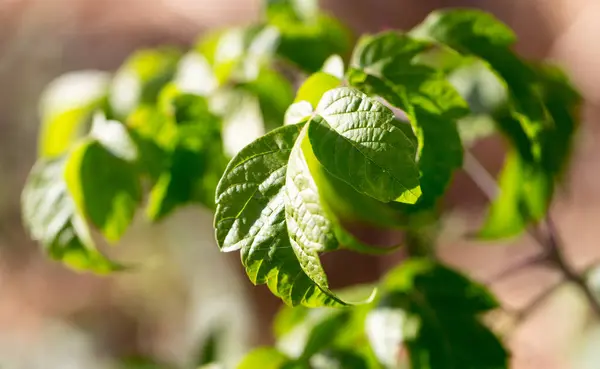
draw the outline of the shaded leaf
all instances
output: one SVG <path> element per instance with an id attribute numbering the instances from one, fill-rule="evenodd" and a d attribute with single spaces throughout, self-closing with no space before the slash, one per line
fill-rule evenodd
<path id="1" fill-rule="evenodd" d="M 384 280 L 383 284 L 387 293 L 380 302 L 380 306 L 387 308 L 401 309 L 406 317 L 402 323 L 400 334 L 408 351 L 412 368 L 444 369 L 449 368 L 508 368 L 508 355 L 501 342 L 479 319 L 479 315 L 497 307 L 497 301 L 485 288 L 453 270 L 426 259 L 413 259 L 406 262 L 391 272 Z"/>

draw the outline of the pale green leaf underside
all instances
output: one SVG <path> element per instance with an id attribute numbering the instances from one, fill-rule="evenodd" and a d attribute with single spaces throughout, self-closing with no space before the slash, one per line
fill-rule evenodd
<path id="1" fill-rule="evenodd" d="M 222 251 L 241 250 L 242 262 L 251 281 L 256 284 L 266 283 L 274 294 L 283 299 L 287 304 L 294 305 L 302 304 L 308 306 L 341 306 L 346 304 L 338 299 L 329 291 L 320 287 L 304 273 L 291 245 L 285 217 L 285 185 L 287 165 L 290 153 L 303 125 L 287 125 L 271 132 L 255 141 L 240 151 L 229 164 L 217 188 L 215 225 L 217 242 Z"/>
<path id="2" fill-rule="evenodd" d="M 329 250 L 337 247 L 337 241 L 334 236 L 332 223 L 325 214 L 317 186 L 312 176 L 306 159 L 303 150 L 311 150 L 306 133 L 308 126 L 304 126 L 297 139 L 291 151 L 287 168 L 285 184 L 285 215 L 287 227 L 293 249 L 305 273 L 323 289 L 328 289 L 327 279 L 319 258 L 319 252 Z"/>
<path id="3" fill-rule="evenodd" d="M 397 201 L 411 204 L 416 202 L 421 194 L 418 179 L 419 175 L 415 162 L 415 148 L 411 140 L 399 129 L 394 124 L 394 114 L 382 104 L 355 89 L 342 87 L 326 92 L 318 105 L 315 116 L 309 123 L 308 135 L 315 155 L 328 172 L 351 185 L 358 191 L 383 202 Z"/>

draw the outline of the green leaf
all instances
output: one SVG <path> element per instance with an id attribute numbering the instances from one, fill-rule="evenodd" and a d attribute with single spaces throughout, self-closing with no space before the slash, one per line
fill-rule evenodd
<path id="1" fill-rule="evenodd" d="M 355 89 L 347 88 L 339 88 L 325 93 L 317 108 L 317 114 L 309 123 L 308 135 L 315 155 L 328 172 L 348 183 L 358 191 L 383 202 L 397 201 L 411 204 L 416 202 L 421 194 L 418 178 L 418 172 L 414 159 L 415 147 L 408 137 L 394 125 L 394 114 L 382 104 Z"/>
<path id="2" fill-rule="evenodd" d="M 285 220 L 285 176 L 290 153 L 303 125 L 287 125 L 273 131 L 255 141 L 239 152 L 229 164 L 217 188 L 215 224 L 217 242 L 222 251 L 241 250 L 242 262 L 251 281 L 256 284 L 267 283 L 272 292 L 290 305 L 323 306 L 338 306 L 346 304 L 335 297 L 329 290 L 321 288 L 304 273 L 292 247 Z"/>
<path id="3" fill-rule="evenodd" d="M 508 354 L 500 341 L 479 319 L 479 315 L 497 307 L 497 301 L 483 286 L 448 268 L 426 259 L 412 259 L 392 271 L 383 282 L 387 295 L 382 298 L 380 306 L 388 308 L 401 309 L 406 317 L 401 324 L 400 333 L 404 344 L 408 351 L 412 367 L 437 369 L 456 368 L 508 368 Z"/>
<path id="4" fill-rule="evenodd" d="M 61 261 L 69 267 L 79 271 L 90 271 L 102 274 L 123 268 L 105 258 L 95 247 L 84 218 L 77 212 L 75 204 L 68 190 L 64 177 L 65 158 L 56 159 L 41 159 L 34 166 L 27 180 L 22 196 L 22 202 L 24 222 L 34 240 L 41 243 L 51 258 Z"/>
<path id="5" fill-rule="evenodd" d="M 146 212 L 150 220 L 157 221 L 163 218 L 178 207 L 192 203 L 200 203 L 210 208 L 214 207 L 214 193 L 219 179 L 226 165 L 226 158 L 223 151 L 219 119 L 211 113 L 206 99 L 201 96 L 181 92 L 177 89 L 163 91 L 160 102 L 164 119 L 162 123 L 165 127 L 156 131 L 158 135 L 168 134 L 171 138 L 165 143 L 164 148 L 167 153 L 167 162 L 166 166 L 159 176 L 151 192 Z M 154 139 L 160 140 L 161 136 Z"/>
<path id="6" fill-rule="evenodd" d="M 347 55 L 351 47 L 351 32 L 336 19 L 327 15 L 313 12 L 311 17 L 307 18 L 288 1 L 277 1 L 268 5 L 267 12 L 268 23 L 277 28 L 281 35 L 280 43 L 276 53 L 306 71 L 312 73 L 318 71 L 331 54 Z"/>
<path id="7" fill-rule="evenodd" d="M 491 240 L 517 236 L 524 231 L 531 219 L 540 219 L 545 215 L 553 187 L 552 179 L 538 168 L 526 162 L 513 150 L 508 153 L 505 159 L 504 167 L 500 175 L 499 182 L 500 193 L 491 205 L 484 224 L 477 234 L 480 239 Z"/>
<path id="8" fill-rule="evenodd" d="M 466 103 L 447 80 L 442 72 L 414 62 L 415 57 L 430 47 L 428 43 L 412 39 L 408 36 L 393 32 L 386 32 L 379 35 L 363 37 L 355 50 L 349 72 L 349 80 L 352 85 L 362 88 L 369 93 L 378 95 L 406 113 L 418 140 L 417 160 L 420 171 L 420 182 L 423 193 L 419 208 L 430 208 L 445 191 L 455 171 L 462 166 L 462 145 L 455 121 L 469 111 Z"/>
<path id="9" fill-rule="evenodd" d="M 434 13 L 418 27 L 415 33 L 447 45 L 469 57 L 477 57 L 497 75 L 509 93 L 507 105 L 495 112 L 494 117 L 501 132 L 508 137 L 518 156 L 514 154 L 506 160 L 506 165 L 501 182 L 501 193 L 490 210 L 490 214 L 481 234 L 488 238 L 497 238 L 517 235 L 525 229 L 530 222 L 540 221 L 546 213 L 552 198 L 554 183 L 559 178 L 569 156 L 575 119 L 574 114 L 579 98 L 563 74 L 552 68 L 537 67 L 521 59 L 510 49 L 516 38 L 508 27 L 488 14 L 479 11 L 447 10 Z M 521 179 L 521 188 L 514 188 L 510 177 Z"/>
<path id="10" fill-rule="evenodd" d="M 274 348 L 268 347 L 261 347 L 254 350 L 247 354 L 237 367 L 237 369 L 255 369 L 259 368 L 264 369 L 284 369 L 285 365 L 290 362 L 288 357 Z"/>
<path id="11" fill-rule="evenodd" d="M 99 142 L 95 140 L 89 140 L 76 147 L 70 154 L 66 164 L 65 175 L 67 186 L 79 212 L 85 215 L 94 225 L 98 227 L 108 241 L 115 242 L 119 240 L 132 221 L 142 196 L 140 184 L 133 164 L 113 155 Z"/>
<path id="12" fill-rule="evenodd" d="M 335 88 L 340 87 L 342 81 L 338 77 L 322 72 L 317 72 L 308 77 L 300 87 L 296 95 L 295 102 L 306 101 L 310 103 L 314 109 L 318 104 L 325 92 Z"/>
<path id="13" fill-rule="evenodd" d="M 63 75 L 49 84 L 43 92 L 40 101 L 40 113 L 41 125 L 38 143 L 38 153 L 40 157 L 50 158 L 62 155 L 71 147 L 76 140 L 84 136 L 88 127 L 85 125 L 90 123 L 95 109 L 99 108 L 106 95 L 110 76 L 106 73 L 97 71 L 79 71 Z"/>
<path id="14" fill-rule="evenodd" d="M 157 49 L 149 49 L 139 50 L 130 57 L 117 72 L 111 85 L 109 95 L 109 101 L 113 112 L 117 119 L 124 119 L 141 104 L 155 104 L 162 89 L 175 75 L 181 54 L 178 50 L 171 48 L 161 48 Z"/>

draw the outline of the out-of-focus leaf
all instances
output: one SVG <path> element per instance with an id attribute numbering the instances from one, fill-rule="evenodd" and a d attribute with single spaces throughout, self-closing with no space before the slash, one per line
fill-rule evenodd
<path id="1" fill-rule="evenodd" d="M 99 142 L 92 139 L 77 146 L 71 153 L 66 164 L 65 175 L 67 186 L 79 212 L 85 215 L 94 225 L 98 227 L 108 241 L 115 242 L 119 240 L 132 221 L 142 196 L 140 183 L 134 165 L 112 154 Z"/>
<path id="2" fill-rule="evenodd" d="M 310 363 L 312 369 L 368 369 L 373 368 L 368 362 L 366 358 L 361 355 L 356 351 L 348 349 L 349 350 L 328 350 L 322 353 L 316 355 L 311 358 Z"/>
<path id="3" fill-rule="evenodd" d="M 178 63 L 181 57 L 181 52 L 175 49 L 169 48 L 164 48 L 160 49 L 150 49 L 140 50 L 133 54 L 123 65 L 116 74 L 110 88 L 109 96 L 109 100 L 113 113 L 117 119 L 124 119 L 140 105 L 145 104 L 155 104 L 162 89 L 175 75 Z"/>
<path id="4" fill-rule="evenodd" d="M 290 153 L 303 125 L 287 125 L 273 131 L 255 141 L 239 152 L 229 164 L 217 188 L 215 225 L 217 242 L 222 251 L 241 250 L 242 262 L 251 281 L 256 284 L 266 283 L 274 294 L 282 298 L 287 304 L 294 305 L 302 304 L 308 306 L 342 306 L 346 304 L 335 297 L 331 291 L 318 285 L 303 272 L 297 256 L 292 248 L 285 220 L 285 174 Z"/>
<path id="5" fill-rule="evenodd" d="M 64 177 L 65 163 L 65 158 L 40 159 L 33 168 L 29 176 L 22 195 L 23 213 L 24 221 L 33 239 L 41 243 L 51 258 L 62 262 L 69 267 L 79 271 L 90 271 L 102 274 L 121 269 L 119 265 L 110 261 L 97 250 L 93 242 L 84 218 L 78 213 L 73 199 L 68 191 Z"/>
<path id="6" fill-rule="evenodd" d="M 489 14 L 474 10 L 445 10 L 432 13 L 413 33 L 449 46 L 468 57 L 477 57 L 497 75 L 508 92 L 508 101 L 505 107 L 497 110 L 494 115 L 499 130 L 509 139 L 516 153 L 506 159 L 506 165 L 511 165 L 502 172 L 504 176 L 501 180 L 501 193 L 492 206 L 489 216 L 481 233 L 488 238 L 494 238 L 514 236 L 523 231 L 529 223 L 539 221 L 546 213 L 553 194 L 554 183 L 558 178 L 568 158 L 576 119 L 574 115 L 578 105 L 579 97 L 566 78 L 554 68 L 535 66 L 519 58 L 510 48 L 516 39 L 514 33 L 505 25 Z M 513 188 L 511 178 L 521 178 L 520 189 Z"/>
<path id="7" fill-rule="evenodd" d="M 298 11 L 298 7 L 294 6 L 297 1 L 275 1 L 268 4 L 267 11 L 268 24 L 275 26 L 280 33 L 281 37 L 277 53 L 281 56 L 295 64 L 302 69 L 311 73 L 318 71 L 331 54 L 348 55 L 351 45 L 351 32 L 335 18 L 314 11 L 308 12 Z M 310 17 L 305 16 L 310 13 Z"/>
<path id="8" fill-rule="evenodd" d="M 200 203 L 210 208 L 214 207 L 214 192 L 219 179 L 226 165 L 226 158 L 223 152 L 219 119 L 211 113 L 206 99 L 200 96 L 181 92 L 177 89 L 165 90 L 160 100 L 161 113 L 165 120 L 163 129 L 159 129 L 156 133 L 166 132 L 171 134 L 171 142 L 165 142 L 164 148 L 167 152 L 167 166 L 161 173 L 151 191 L 147 209 L 147 214 L 150 219 L 156 221 L 163 218 L 177 207 L 191 203 Z M 155 140 L 162 140 L 159 136 Z"/>
<path id="9" fill-rule="evenodd" d="M 358 191 L 383 202 L 397 201 L 411 204 L 416 202 L 421 193 L 418 179 L 419 175 L 414 159 L 415 147 L 408 137 L 393 124 L 394 114 L 382 104 L 355 89 L 349 88 L 339 88 L 326 92 L 317 108 L 317 115 L 310 120 L 308 134 L 315 155 L 328 172 L 348 183 Z"/>
<path id="10" fill-rule="evenodd" d="M 345 71 L 344 62 L 341 56 L 337 55 L 332 55 L 325 61 L 322 67 L 321 71 L 325 73 L 329 74 L 340 79 L 340 80 L 344 78 Z"/>
<path id="11" fill-rule="evenodd" d="M 208 95 L 216 90 L 218 86 L 218 82 L 210 65 L 205 56 L 197 52 L 188 52 L 179 62 L 176 74 L 174 78 L 174 82 L 178 89 L 183 92 L 205 96 Z"/>
<path id="12" fill-rule="evenodd" d="M 308 77 L 300 87 L 296 95 L 295 102 L 306 101 L 310 103 L 314 109 L 316 108 L 324 93 L 335 88 L 340 87 L 342 81 L 338 77 L 322 72 L 317 72 Z"/>
<path id="13" fill-rule="evenodd" d="M 284 120 L 285 112 L 293 100 L 293 91 L 291 83 L 287 80 L 278 72 L 265 68 L 263 68 L 255 79 L 246 83 L 239 85 L 240 88 L 255 95 L 258 100 L 265 130 L 267 132 L 282 125 Z"/>
<path id="14" fill-rule="evenodd" d="M 79 71 L 63 75 L 49 84 L 44 91 L 40 99 L 40 113 L 41 125 L 38 146 L 38 153 L 40 157 L 56 157 L 65 153 L 77 139 L 83 137 L 96 109 L 100 107 L 102 102 L 106 95 L 110 78 L 109 73 L 97 71 Z"/>
<path id="15" fill-rule="evenodd" d="M 497 307 L 498 303 L 485 287 L 450 269 L 427 259 L 411 259 L 395 269 L 384 279 L 383 288 L 386 292 L 379 304 L 383 308 L 401 309 L 406 318 L 399 327 L 389 327 L 393 329 L 400 329 L 399 335 L 408 351 L 412 368 L 444 369 L 449 368 L 496 368 L 500 369 L 508 367 L 508 355 L 501 342 L 479 319 L 479 315 Z M 376 353 L 384 351 L 376 349 Z"/>
<path id="16" fill-rule="evenodd" d="M 468 106 L 440 71 L 414 62 L 415 56 L 431 47 L 428 43 L 410 38 L 409 36 L 393 32 L 386 32 L 375 36 L 366 36 L 361 39 L 354 53 L 349 74 L 350 83 L 385 99 L 391 104 L 405 112 L 408 116 L 418 140 L 417 160 L 420 171 L 420 181 L 423 194 L 417 208 L 431 208 L 444 192 L 454 172 L 462 166 L 462 143 L 456 127 L 456 120 L 468 113 Z"/>
<path id="17" fill-rule="evenodd" d="M 284 369 L 290 361 L 288 357 L 274 348 L 268 347 L 261 347 L 254 350 L 247 354 L 236 369 Z"/>

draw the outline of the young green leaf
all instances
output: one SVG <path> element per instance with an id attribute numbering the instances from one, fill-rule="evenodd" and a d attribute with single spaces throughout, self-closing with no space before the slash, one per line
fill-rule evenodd
<path id="1" fill-rule="evenodd" d="M 395 126 L 393 113 L 381 103 L 352 88 L 339 88 L 326 92 L 317 108 L 317 114 L 309 123 L 308 135 L 315 155 L 328 172 L 350 184 L 358 191 L 383 202 L 397 201 L 411 204 L 415 203 L 421 194 L 418 177 L 419 176 L 414 157 L 415 148 L 404 132 Z"/>
<path id="2" fill-rule="evenodd" d="M 267 283 L 272 292 L 290 305 L 325 306 L 340 306 L 346 304 L 334 296 L 332 292 L 319 286 L 303 272 L 301 265 L 292 247 L 285 219 L 285 184 L 287 165 L 294 144 L 303 125 L 287 125 L 273 131 L 255 141 L 240 151 L 229 164 L 217 188 L 215 224 L 217 242 L 222 251 L 241 250 L 242 262 L 251 281 L 256 284 Z"/>
<path id="3" fill-rule="evenodd" d="M 61 261 L 68 266 L 76 270 L 84 270 L 99 273 L 107 273 L 122 268 L 117 264 L 112 262 L 102 255 L 95 247 L 84 218 L 77 212 L 75 204 L 68 190 L 64 177 L 65 161 L 63 157 L 55 159 L 42 159 L 37 162 L 30 173 L 22 195 L 22 201 L 24 221 L 33 239 L 41 243 L 51 258 Z"/>
<path id="4" fill-rule="evenodd" d="M 399 333 L 404 345 L 408 350 L 411 367 L 439 369 L 454 368 L 474 369 L 479 368 L 508 368 L 508 354 L 497 337 L 479 321 L 479 315 L 499 306 L 496 299 L 482 286 L 448 268 L 426 259 L 412 259 L 395 269 L 384 279 L 383 287 L 388 294 L 381 299 L 380 306 L 385 308 L 402 309 L 406 318 L 399 327 L 389 327 L 393 329 L 401 329 Z"/>
<path id="5" fill-rule="evenodd" d="M 456 120 L 468 113 L 468 106 L 440 71 L 412 62 L 416 56 L 430 47 L 428 43 L 413 39 L 408 36 L 393 32 L 386 32 L 379 35 L 363 37 L 355 50 L 349 72 L 349 79 L 351 84 L 362 88 L 372 94 L 378 95 L 407 114 L 418 140 L 418 151 L 417 155 L 420 172 L 420 180 L 423 196 L 420 201 L 420 208 L 430 208 L 444 192 L 454 172 L 462 166 L 462 144 L 456 125 Z"/>

